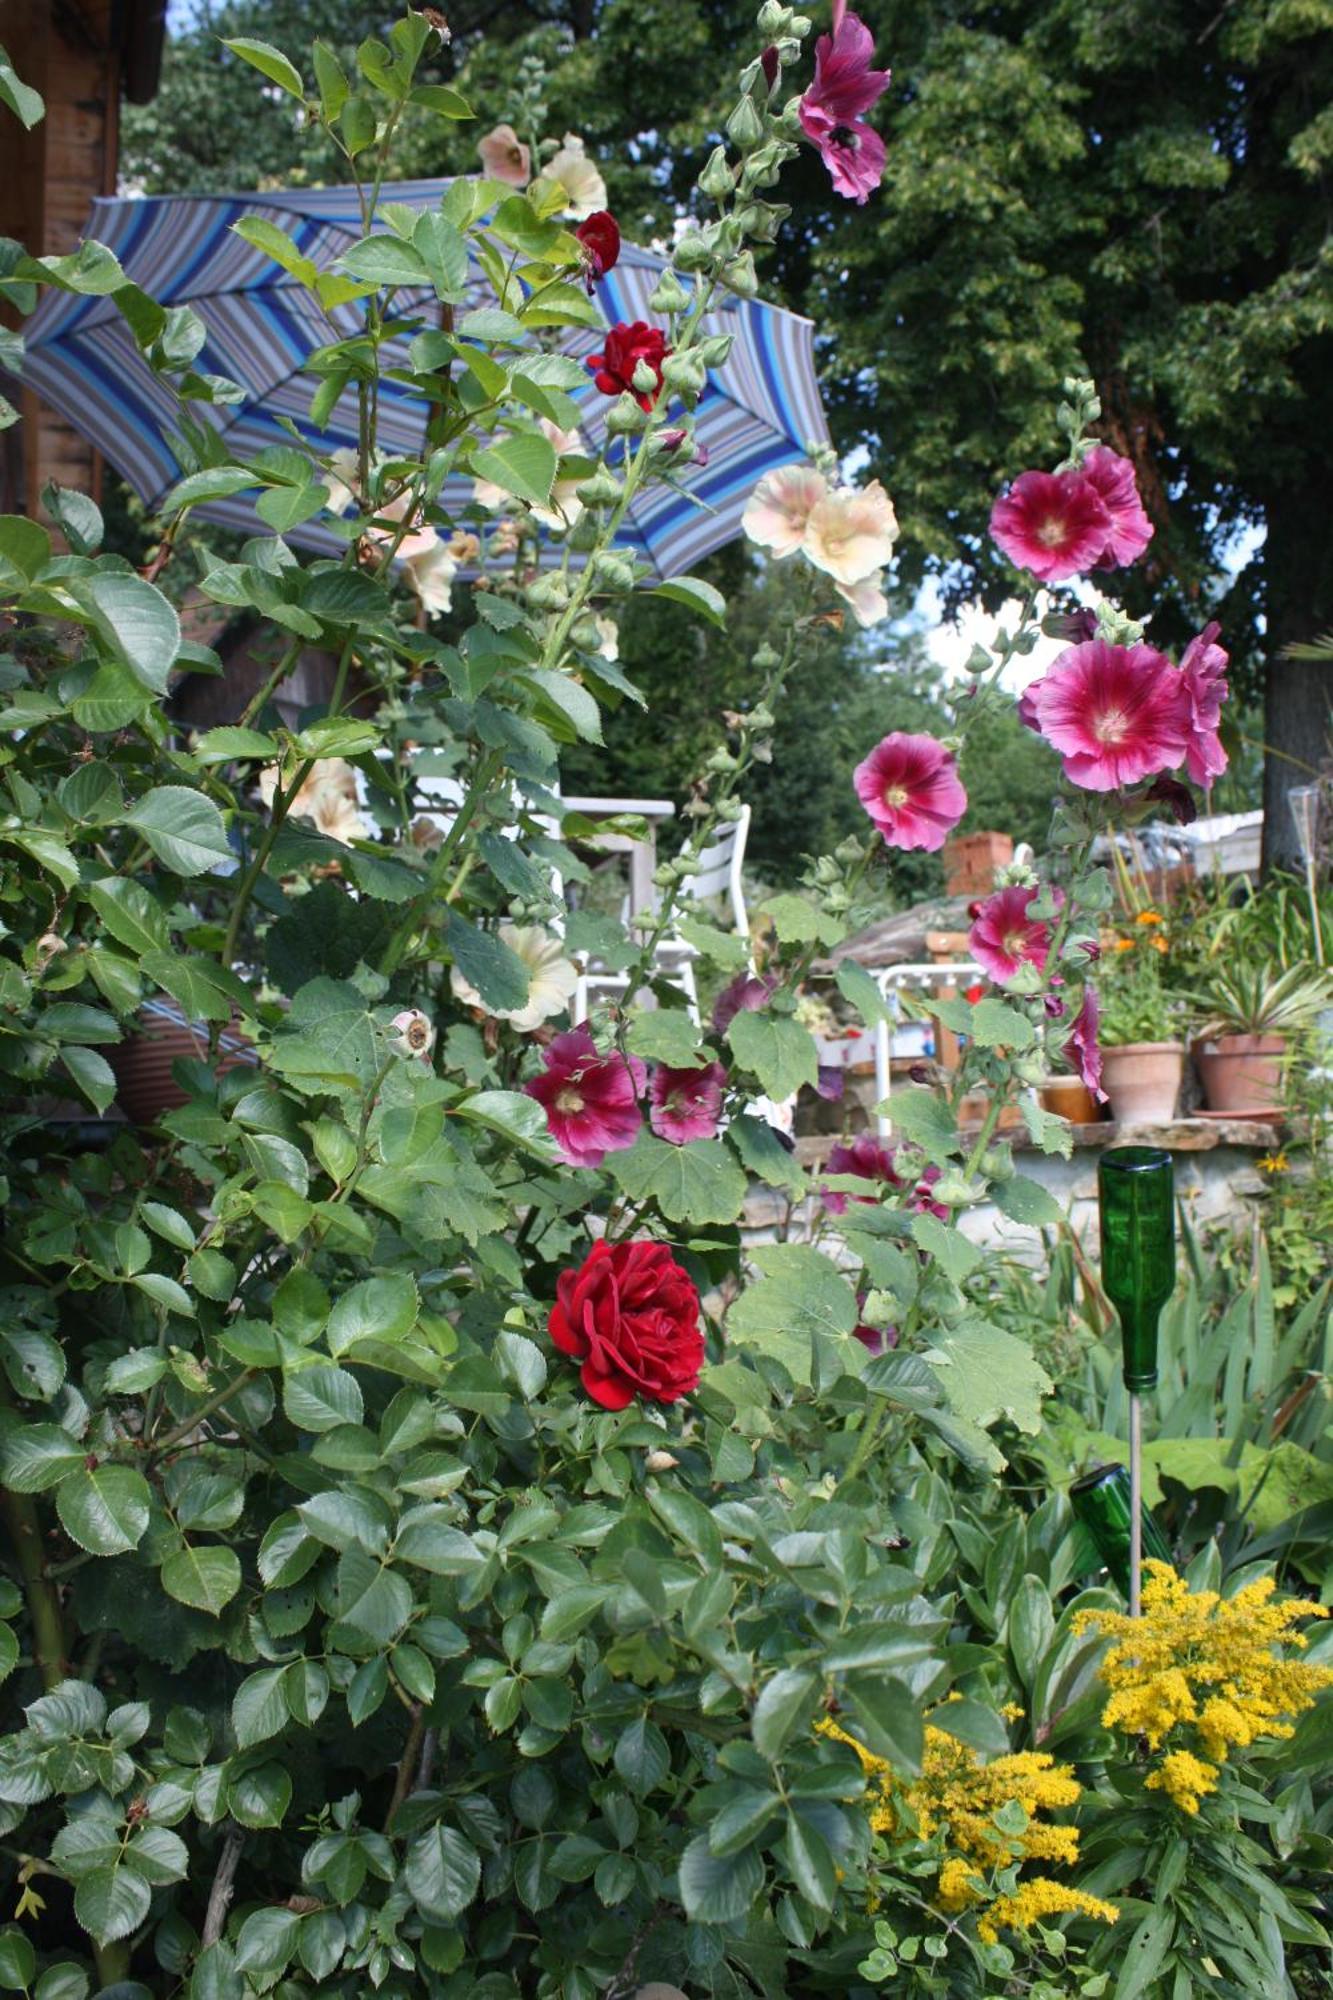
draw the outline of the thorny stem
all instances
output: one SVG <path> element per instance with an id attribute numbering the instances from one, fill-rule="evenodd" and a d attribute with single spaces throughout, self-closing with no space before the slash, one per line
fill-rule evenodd
<path id="1" fill-rule="evenodd" d="M 414 1786 L 425 1727 L 423 1706 L 418 1702 L 412 1704 L 410 1725 L 405 1745 L 398 1764 L 394 1788 L 384 1823 L 385 1835 L 392 1834 L 395 1817 Z"/>
<path id="2" fill-rule="evenodd" d="M 201 1936 L 201 1949 L 205 1950 L 222 1938 L 227 1913 L 234 1891 L 234 1883 L 246 1836 L 238 1826 L 231 1825 L 227 1831 L 211 1886 Z"/>
<path id="3" fill-rule="evenodd" d="M 230 1401 L 252 1378 L 255 1371 L 247 1367 L 221 1389 L 210 1396 L 191 1414 L 160 1440 L 151 1446 L 153 1457 L 159 1457 L 191 1435 L 207 1417 Z"/>

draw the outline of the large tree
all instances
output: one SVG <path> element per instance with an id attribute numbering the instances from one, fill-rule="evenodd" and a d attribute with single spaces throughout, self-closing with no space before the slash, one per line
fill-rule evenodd
<path id="1" fill-rule="evenodd" d="M 831 416 L 840 445 L 864 448 L 900 507 L 904 583 L 940 573 L 950 602 L 1003 596 L 1011 580 L 983 533 L 999 482 L 1052 454 L 1051 411 L 1062 377 L 1088 366 L 1102 392 L 1104 435 L 1133 458 L 1158 530 L 1147 563 L 1126 582 L 1132 605 L 1161 604 L 1154 632 L 1180 642 L 1208 615 L 1221 616 L 1243 686 L 1265 698 L 1269 858 L 1290 858 L 1294 839 L 1284 793 L 1326 755 L 1333 665 L 1284 658 L 1286 645 L 1333 626 L 1333 523 L 1325 473 L 1333 405 L 1333 9 L 1323 0 L 992 0 L 859 0 L 896 77 L 878 115 L 890 145 L 886 186 L 862 209 L 837 198 L 812 154 L 786 190 L 798 213 L 763 276 L 768 289 L 817 319 Z M 613 200 L 633 229 L 661 227 L 714 140 L 719 106 L 706 96 L 753 40 L 754 0 L 516 0 L 486 7 L 458 2 L 452 60 L 486 121 L 506 114 L 520 55 L 536 51 L 549 63 L 548 131 L 577 127 L 606 163 Z M 376 26 L 379 8 L 346 0 L 238 0 L 227 20 L 297 47 L 315 27 L 346 41 Z M 215 41 L 200 36 L 172 51 L 154 121 L 171 129 L 170 185 L 186 184 L 191 147 L 204 148 L 198 107 L 174 114 L 175 77 L 221 76 Z M 465 130 L 410 154 L 414 171 L 469 169 L 475 138 Z M 238 186 L 272 170 L 252 128 L 225 133 Z M 149 183 L 166 185 L 142 147 Z"/>

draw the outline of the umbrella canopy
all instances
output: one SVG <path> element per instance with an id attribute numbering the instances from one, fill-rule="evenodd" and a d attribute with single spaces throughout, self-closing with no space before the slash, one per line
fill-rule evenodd
<path id="1" fill-rule="evenodd" d="M 241 403 L 191 406 L 195 416 L 226 433 L 230 454 L 243 461 L 263 447 L 291 444 L 286 417 L 322 452 L 356 444 L 356 400 L 346 395 L 321 433 L 311 430 L 308 411 L 316 380 L 302 371 L 313 351 L 363 330 L 363 315 L 356 301 L 326 312 L 298 280 L 232 230 L 244 215 L 260 215 L 281 229 L 321 269 L 330 266 L 365 234 L 356 189 L 333 188 L 233 196 L 177 196 L 97 200 L 86 234 L 114 251 L 128 278 L 164 306 L 189 305 L 208 329 L 194 368 L 230 378 L 245 391 Z M 811 322 L 775 306 L 727 297 L 707 316 L 705 330 L 734 336 L 729 361 L 711 372 L 696 412 L 696 435 L 709 456 L 678 475 L 685 494 L 658 482 L 636 500 L 619 541 L 664 577 L 680 573 L 737 535 L 746 498 L 763 472 L 798 460 L 828 433 L 815 379 Z M 159 503 L 182 472 L 170 440 L 179 413 L 172 391 L 146 366 L 113 299 L 51 291 L 27 325 L 24 380 L 95 444 L 149 506 Z M 653 318 L 647 303 L 667 260 L 657 253 L 625 244 L 617 267 L 596 285 L 595 300 L 607 324 Z M 403 386 L 384 378 L 379 397 L 379 444 L 391 454 L 414 454 L 423 442 L 427 406 Z M 226 525 L 267 534 L 246 494 L 202 504 L 197 512 Z M 595 388 L 591 375 L 577 396 L 586 443 L 601 447 L 610 400 Z M 381 200 L 430 209 L 450 183 L 428 180 L 385 186 Z M 398 292 L 394 310 L 438 325 L 439 304 L 430 290 Z M 581 359 L 601 349 L 599 330 L 563 329 L 560 351 Z M 465 476 L 446 482 L 440 504 L 455 513 L 472 500 L 472 480 Z M 292 530 L 292 539 L 334 551 L 344 546 L 316 521 Z M 480 268 L 474 263 L 465 310 L 495 302 Z M 383 348 L 383 369 L 407 365 L 405 336 Z"/>

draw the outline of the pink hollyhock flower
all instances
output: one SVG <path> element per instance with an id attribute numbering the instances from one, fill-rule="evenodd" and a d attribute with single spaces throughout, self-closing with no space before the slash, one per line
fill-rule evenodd
<path id="1" fill-rule="evenodd" d="M 966 810 L 968 796 L 958 777 L 954 756 L 930 735 L 892 732 L 854 769 L 855 788 L 863 806 L 889 846 L 907 850 L 938 850 Z"/>
<path id="2" fill-rule="evenodd" d="M 1228 757 L 1217 735 L 1222 703 L 1229 691 L 1225 677 L 1230 655 L 1216 642 L 1221 627 L 1214 620 L 1190 642 L 1179 665 L 1190 707 L 1191 730 L 1186 753 L 1187 770 L 1193 781 L 1206 789 L 1227 769 Z"/>
<path id="3" fill-rule="evenodd" d="M 1064 651 L 1042 678 L 1027 691 L 1042 735 L 1061 754 L 1066 777 L 1074 784 L 1093 791 L 1112 791 L 1177 766 L 1185 759 L 1191 731 L 1191 705 L 1184 677 L 1154 648 L 1141 642 L 1128 648 L 1097 639 Z"/>
<path id="4" fill-rule="evenodd" d="M 755 486 L 742 516 L 742 527 L 747 537 L 779 559 L 792 555 L 803 546 L 807 525 L 814 509 L 830 491 L 824 476 L 811 465 L 796 464 L 780 467 L 764 474 Z"/>
<path id="5" fill-rule="evenodd" d="M 799 113 L 803 130 L 818 149 L 837 192 L 862 204 L 881 182 L 886 156 L 883 139 L 863 119 L 889 85 L 890 72 L 873 69 L 874 36 L 857 15 L 846 11 L 845 0 L 839 0 L 834 9 L 833 34 L 820 37 L 816 47 L 815 78 L 800 100 Z"/>
<path id="6" fill-rule="evenodd" d="M 712 1020 L 714 1030 L 722 1035 L 738 1014 L 744 1011 L 761 1011 L 771 997 L 778 983 L 772 976 L 741 972 L 718 995 L 713 1005 Z"/>
<path id="7" fill-rule="evenodd" d="M 896 1169 L 894 1149 L 884 1145 L 868 1134 L 862 1134 L 849 1145 L 837 1144 L 830 1151 L 825 1168 L 830 1174 L 854 1176 L 882 1186 L 901 1188 L 904 1184 Z M 876 1195 L 852 1196 L 841 1192 L 821 1189 L 821 1198 L 826 1211 L 837 1216 L 846 1212 L 849 1202 L 874 1203 Z"/>
<path id="8" fill-rule="evenodd" d="M 1093 482 L 1083 472 L 1067 471 L 1056 474 L 1028 470 L 994 503 L 990 523 L 991 537 L 1014 564 L 1046 582 L 1059 582 L 1093 566 L 1107 547 L 1113 528 L 1111 513 Z"/>
<path id="9" fill-rule="evenodd" d="M 645 1088 L 646 1072 L 643 1062 L 615 1051 L 600 1056 L 587 1027 L 581 1026 L 556 1036 L 544 1053 L 545 1072 L 524 1087 L 545 1109 L 549 1130 L 563 1156 L 574 1166 L 599 1166 L 607 1153 L 632 1147 L 643 1125 L 637 1103 Z"/>
<path id="10" fill-rule="evenodd" d="M 1087 455 L 1082 471 L 1099 494 L 1110 516 L 1111 531 L 1096 567 L 1106 569 L 1129 565 L 1143 553 L 1154 534 L 1154 528 L 1141 504 L 1132 463 L 1106 446 L 1098 445 Z"/>
<path id="11" fill-rule="evenodd" d="M 1023 965 L 1031 965 L 1044 972 L 1050 943 L 1050 927 L 1046 922 L 1030 918 L 1026 911 L 1041 892 L 1028 884 L 1003 888 L 979 904 L 969 935 L 969 952 L 994 979 L 1002 983 L 1013 978 Z M 1063 902 L 1063 895 L 1057 891 L 1057 902 Z"/>
<path id="12" fill-rule="evenodd" d="M 527 187 L 530 177 L 531 160 L 528 146 L 520 141 L 513 127 L 507 123 L 496 127 L 479 142 L 477 149 L 485 172 L 489 177 L 507 182 L 519 188 Z"/>
<path id="13" fill-rule="evenodd" d="M 1102 1085 L 1102 1057 L 1098 1039 L 1100 1011 L 1096 989 L 1089 981 L 1084 987 L 1081 1007 L 1072 1025 L 1065 1050 L 1066 1058 L 1072 1058 L 1083 1082 L 1099 1102 L 1107 1101 Z"/>
<path id="14" fill-rule="evenodd" d="M 676 1145 L 716 1137 L 726 1072 L 722 1064 L 715 1062 L 701 1068 L 670 1068 L 660 1064 L 654 1069 L 650 1086 L 650 1124 L 658 1137 Z"/>

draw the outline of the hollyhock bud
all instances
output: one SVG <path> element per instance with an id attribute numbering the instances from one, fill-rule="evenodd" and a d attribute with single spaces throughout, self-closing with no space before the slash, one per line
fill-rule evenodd
<path id="1" fill-rule="evenodd" d="M 726 130 L 735 145 L 742 151 L 746 151 L 758 144 L 763 137 L 763 122 L 751 99 L 747 96 L 740 99 L 727 120 Z"/>
<path id="2" fill-rule="evenodd" d="M 667 315 L 685 310 L 691 303 L 693 295 L 680 281 L 674 272 L 669 267 L 664 270 L 647 302 L 649 309 L 656 313 Z"/>
<path id="3" fill-rule="evenodd" d="M 714 201 L 723 199 L 731 193 L 735 180 L 735 173 L 729 162 L 725 148 L 719 145 L 714 150 L 699 177 L 698 184 L 700 191 Z M 690 237 L 687 233 L 676 246 L 675 261 L 685 268 L 680 254 Z"/>
<path id="4" fill-rule="evenodd" d="M 418 1009 L 401 1010 L 392 1019 L 389 1026 L 395 1031 L 391 1045 L 395 1051 L 407 1057 L 419 1059 L 428 1065 L 435 1040 L 435 1028 L 427 1016 Z"/>
<path id="5" fill-rule="evenodd" d="M 758 279 L 752 252 L 747 250 L 724 267 L 722 277 L 725 284 L 741 298 L 754 298 L 758 292 Z"/>
<path id="6" fill-rule="evenodd" d="M 757 24 L 759 33 L 768 37 L 773 38 L 790 33 L 791 9 L 781 4 L 779 0 L 764 0 L 758 16 Z"/>
<path id="7" fill-rule="evenodd" d="M 780 71 L 780 58 L 776 45 L 770 44 L 763 51 L 760 58 L 760 64 L 765 81 L 771 91 L 777 81 Z"/>

